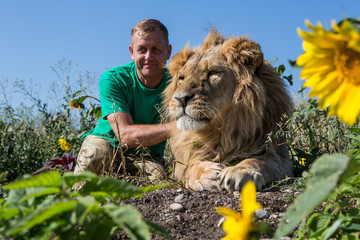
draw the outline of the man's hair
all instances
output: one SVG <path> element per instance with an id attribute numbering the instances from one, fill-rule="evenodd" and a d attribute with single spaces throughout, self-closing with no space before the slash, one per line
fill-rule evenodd
<path id="1" fill-rule="evenodd" d="M 158 29 L 163 33 L 164 39 L 166 44 L 169 44 L 168 33 L 168 31 L 164 24 L 162 24 L 159 20 L 153 19 L 145 19 L 136 24 L 133 28 L 131 32 L 131 43 L 133 43 L 132 40 L 133 40 L 133 36 L 136 32 L 140 32 L 141 34 L 145 36 L 148 34 L 153 32 L 157 29 Z"/>

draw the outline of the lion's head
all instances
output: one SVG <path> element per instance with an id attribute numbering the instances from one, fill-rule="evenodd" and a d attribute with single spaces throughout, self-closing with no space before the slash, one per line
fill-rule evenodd
<path id="1" fill-rule="evenodd" d="M 187 46 L 173 57 L 170 62 L 169 69 L 173 79 L 165 93 L 165 102 L 168 107 L 170 118 L 177 121 L 177 129 L 184 131 L 197 131 L 212 132 L 220 128 L 230 134 L 241 134 L 249 140 L 263 135 L 274 130 L 281 117 L 289 112 L 291 108 L 291 101 L 287 93 L 283 82 L 270 65 L 264 62 L 263 55 L 258 44 L 251 41 L 246 37 L 239 37 L 225 38 L 215 30 L 211 30 L 201 47 L 193 49 Z"/>

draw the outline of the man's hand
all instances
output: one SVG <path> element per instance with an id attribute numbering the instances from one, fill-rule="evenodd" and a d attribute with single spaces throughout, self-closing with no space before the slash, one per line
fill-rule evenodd
<path id="1" fill-rule="evenodd" d="M 121 143 L 122 147 L 130 148 L 134 148 L 139 146 L 143 146 L 145 147 L 154 145 L 163 141 L 167 139 L 171 130 L 171 129 L 175 128 L 175 122 L 166 123 L 162 124 L 134 124 L 133 120 L 130 114 L 121 112 L 117 112 L 108 115 L 107 118 L 116 136 L 121 139 Z"/>

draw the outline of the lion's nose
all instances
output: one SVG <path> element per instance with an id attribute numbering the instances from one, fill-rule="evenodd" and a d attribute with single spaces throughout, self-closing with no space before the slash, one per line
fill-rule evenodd
<path id="1" fill-rule="evenodd" d="M 178 100 L 182 108 L 185 109 L 189 100 L 193 98 L 194 95 L 189 96 L 188 94 L 187 96 L 181 97 L 175 97 L 176 100 Z"/>

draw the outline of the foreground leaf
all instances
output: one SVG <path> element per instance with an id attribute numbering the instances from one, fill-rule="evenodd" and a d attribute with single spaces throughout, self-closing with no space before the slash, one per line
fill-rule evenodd
<path id="1" fill-rule="evenodd" d="M 60 172 L 56 171 L 52 171 L 54 172 L 49 172 L 34 176 L 31 177 L 27 179 L 24 179 L 13 182 L 3 186 L 3 189 L 7 190 L 14 189 L 20 189 L 34 187 L 60 187 L 61 185 L 61 176 Z"/>
<path id="2" fill-rule="evenodd" d="M 149 228 L 145 221 L 143 220 L 141 215 L 138 210 L 134 207 L 129 205 L 119 206 L 114 204 L 104 205 L 104 208 L 107 213 L 118 226 L 124 229 L 125 232 L 133 239 L 146 240 L 150 240 L 150 233 Z"/>
<path id="3" fill-rule="evenodd" d="M 274 238 L 277 239 L 290 233 L 300 222 L 303 219 L 317 206 L 326 199 L 335 188 L 342 182 L 359 170 L 360 164 L 355 160 L 347 157 L 341 154 L 334 154 L 330 155 L 324 155 L 317 159 L 310 170 L 310 177 L 307 182 L 305 192 L 299 195 L 293 204 L 288 209 L 282 219 L 275 234 Z"/>
<path id="4" fill-rule="evenodd" d="M 77 201 L 68 201 L 64 202 L 58 202 L 44 209 L 38 209 L 35 211 L 30 213 L 30 214 L 16 222 L 15 225 L 10 228 L 6 233 L 7 236 L 11 236 L 20 233 L 24 233 L 29 229 L 37 225 L 41 224 L 45 221 L 50 219 L 65 212 L 73 210 L 77 205 Z"/>

